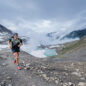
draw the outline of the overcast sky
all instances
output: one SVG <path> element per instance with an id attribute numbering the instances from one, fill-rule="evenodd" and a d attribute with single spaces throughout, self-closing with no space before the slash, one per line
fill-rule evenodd
<path id="1" fill-rule="evenodd" d="M 51 32 L 55 30 L 59 31 L 72 30 L 76 28 L 76 29 L 79 28 L 79 29 L 86 26 L 86 0 L 0 0 L 0 20 L 1 24 L 5 25 L 6 27 L 10 28 L 10 29 L 15 31 L 21 28 L 22 30 L 25 29 L 27 30 L 28 29 L 38 32 L 46 32 L 50 31 Z"/>

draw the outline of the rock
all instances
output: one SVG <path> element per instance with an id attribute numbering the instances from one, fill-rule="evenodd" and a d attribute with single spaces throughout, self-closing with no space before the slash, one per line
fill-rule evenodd
<path id="1" fill-rule="evenodd" d="M 71 66 L 74 66 L 74 63 L 71 63 Z"/>
<path id="2" fill-rule="evenodd" d="M 1 86 L 5 86 L 6 82 L 4 79 L 0 84 Z"/>
<path id="3" fill-rule="evenodd" d="M 16 75 L 18 73 L 15 72 L 14 74 Z"/>
<path id="4" fill-rule="evenodd" d="M 40 70 L 37 70 L 38 73 L 40 73 Z"/>
<path id="5" fill-rule="evenodd" d="M 43 74 L 43 71 L 40 71 L 41 74 Z"/>
<path id="6" fill-rule="evenodd" d="M 55 80 L 55 82 L 58 86 L 59 81 L 57 80 Z"/>
<path id="7" fill-rule="evenodd" d="M 12 80 L 12 78 L 8 76 L 7 79 L 8 80 Z"/>
<path id="8" fill-rule="evenodd" d="M 79 82 L 78 86 L 86 86 L 86 83 L 84 82 Z"/>
<path id="9" fill-rule="evenodd" d="M 31 65 L 30 64 L 29 62 L 27 65 L 26 63 L 26 67 Z"/>
<path id="10" fill-rule="evenodd" d="M 41 68 L 46 69 L 48 68 L 44 66 L 40 66 L 42 67 Z"/>
<path id="11" fill-rule="evenodd" d="M 49 79 L 54 81 L 55 80 L 54 77 L 49 77 L 51 78 Z"/>
<path id="12" fill-rule="evenodd" d="M 69 86 L 68 83 L 63 83 L 63 86 Z"/>
<path id="13" fill-rule="evenodd" d="M 33 77 L 29 76 L 29 80 L 30 79 Z"/>
<path id="14" fill-rule="evenodd" d="M 64 72 L 62 73 L 66 76 L 68 76 L 68 73 Z"/>
<path id="15" fill-rule="evenodd" d="M 3 75 L 7 73 L 5 72 L 2 73 Z"/>
<path id="16" fill-rule="evenodd" d="M 84 80 L 85 80 L 85 77 L 82 77 L 79 79 Z"/>
<path id="17" fill-rule="evenodd" d="M 6 63 L 2 63 L 2 66 L 6 66 L 7 64 Z"/>
<path id="18" fill-rule="evenodd" d="M 71 82 L 69 82 L 69 86 L 73 86 L 75 85 Z"/>
<path id="19" fill-rule="evenodd" d="M 8 84 L 8 86 L 12 86 L 12 84 Z"/>
<path id="20" fill-rule="evenodd" d="M 35 86 L 37 85 L 33 85 L 31 86 Z"/>
<path id="21" fill-rule="evenodd" d="M 23 69 L 27 70 L 30 70 L 30 67 L 26 67 Z"/>
<path id="22" fill-rule="evenodd" d="M 32 69 L 31 68 L 28 63 L 27 66 L 24 67 L 25 71 L 26 70 Z"/>
<path id="23" fill-rule="evenodd" d="M 55 77 L 54 80 L 57 80 L 57 77 Z"/>
<path id="24" fill-rule="evenodd" d="M 23 64 L 26 64 L 24 63 L 26 62 L 22 61 Z"/>
<path id="25" fill-rule="evenodd" d="M 58 80 L 62 83 L 63 83 L 63 80 Z"/>
<path id="26" fill-rule="evenodd" d="M 81 70 L 77 69 L 76 68 L 76 72 L 79 72 Z"/>
<path id="27" fill-rule="evenodd" d="M 46 74 L 42 74 L 42 76 L 45 80 L 49 81 L 49 76 L 48 78 Z"/>
<path id="28" fill-rule="evenodd" d="M 77 75 L 75 76 L 81 77 L 81 74 L 77 72 L 72 72 L 72 75 Z"/>
<path id="29" fill-rule="evenodd" d="M 76 86 L 71 82 L 67 83 L 63 83 L 63 86 Z"/>

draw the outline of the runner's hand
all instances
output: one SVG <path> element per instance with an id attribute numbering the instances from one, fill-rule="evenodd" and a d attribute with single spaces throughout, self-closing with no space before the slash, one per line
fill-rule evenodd
<path id="1" fill-rule="evenodd" d="M 9 47 L 12 48 L 12 46 Z"/>
<path id="2" fill-rule="evenodd" d="M 21 45 L 18 45 L 19 48 Z"/>

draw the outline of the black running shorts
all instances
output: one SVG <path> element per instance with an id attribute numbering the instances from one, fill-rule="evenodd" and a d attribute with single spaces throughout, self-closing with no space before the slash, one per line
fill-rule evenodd
<path id="1" fill-rule="evenodd" d="M 13 53 L 18 52 L 20 52 L 20 48 L 18 47 L 13 48 L 11 49 Z"/>

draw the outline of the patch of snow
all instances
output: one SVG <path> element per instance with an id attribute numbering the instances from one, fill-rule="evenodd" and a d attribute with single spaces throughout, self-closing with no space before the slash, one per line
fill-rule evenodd
<path id="1" fill-rule="evenodd" d="M 54 46 L 50 46 L 49 48 L 61 47 L 58 45 L 52 45 Z"/>

